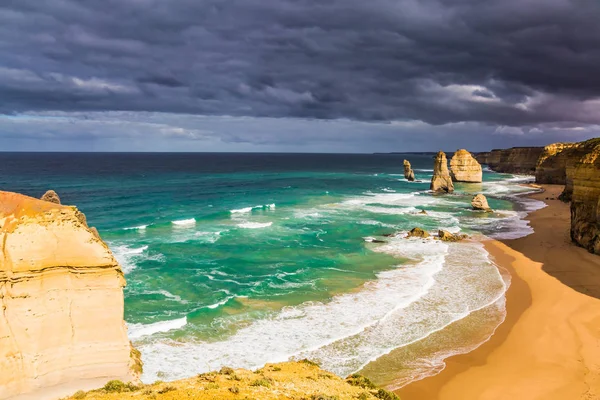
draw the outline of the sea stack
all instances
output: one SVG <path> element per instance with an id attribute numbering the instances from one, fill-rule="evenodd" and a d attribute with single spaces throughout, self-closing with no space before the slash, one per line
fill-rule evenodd
<path id="1" fill-rule="evenodd" d="M 430 189 L 437 192 L 453 192 L 454 190 L 453 184 L 449 172 L 446 155 L 443 151 L 439 151 L 435 157 L 433 174 L 431 182 Z"/>
<path id="2" fill-rule="evenodd" d="M 410 162 L 408 160 L 404 160 L 404 177 L 409 181 L 413 181 L 415 180 L 414 171 L 412 170 Z"/>
<path id="3" fill-rule="evenodd" d="M 122 270 L 106 244 L 93 233 L 81 220 L 80 212 L 75 208 L 14 193 L 0 191 L 0 233 L 2 237 L 0 269 L 0 398 L 28 394 L 31 398 L 42 399 L 47 398 L 49 386 L 55 398 L 69 394 L 78 389 L 88 389 L 114 379 L 127 381 L 136 380 L 142 365 L 134 359 L 137 352 L 131 347 L 123 317 L 124 306 L 123 287 L 125 283 Z"/>
<path id="4" fill-rule="evenodd" d="M 492 212 L 492 210 L 489 206 L 487 199 L 483 194 L 476 194 L 472 199 L 471 204 L 474 210 L 479 210 L 488 212 Z"/>
<path id="5" fill-rule="evenodd" d="M 464 149 L 460 149 L 455 152 L 450 162 L 450 173 L 451 177 L 454 182 L 460 182 L 477 183 L 482 182 L 482 168 L 478 161 L 473 157 L 471 153 Z"/>

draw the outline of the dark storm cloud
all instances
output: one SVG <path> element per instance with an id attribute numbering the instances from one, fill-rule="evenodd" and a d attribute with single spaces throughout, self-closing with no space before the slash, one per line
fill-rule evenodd
<path id="1" fill-rule="evenodd" d="M 0 112 L 9 114 L 30 111 L 142 111 L 206 115 L 340 119 L 367 121 L 420 120 L 433 125 L 470 121 L 493 125 L 526 126 L 551 123 L 600 124 L 600 22 L 600 3 L 596 0 L 279 0 L 44 0 L 5 0 L 0 3 Z"/>

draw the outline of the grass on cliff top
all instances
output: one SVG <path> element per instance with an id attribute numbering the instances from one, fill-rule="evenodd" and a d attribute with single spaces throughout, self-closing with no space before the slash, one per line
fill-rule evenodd
<path id="1" fill-rule="evenodd" d="M 376 387 L 368 378 L 355 374 L 343 379 L 319 368 L 315 363 L 305 360 L 295 362 L 289 362 L 277 364 L 268 364 L 256 371 L 250 371 L 225 367 L 217 372 L 202 373 L 195 377 L 167 383 L 159 381 L 149 385 L 137 385 L 114 380 L 109 382 L 102 388 L 87 392 L 79 391 L 67 399 L 82 400 L 178 400 L 182 399 L 207 400 L 278 400 L 282 399 L 303 400 L 399 400 L 395 394 Z"/>

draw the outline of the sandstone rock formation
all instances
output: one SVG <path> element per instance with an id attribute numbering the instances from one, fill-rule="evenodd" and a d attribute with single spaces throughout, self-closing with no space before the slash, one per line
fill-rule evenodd
<path id="1" fill-rule="evenodd" d="M 475 158 L 482 164 L 487 164 L 490 169 L 497 172 L 524 174 L 534 174 L 538 160 L 545 148 L 539 147 L 515 147 L 508 149 L 495 149 L 490 152 L 482 153 L 478 153 Z"/>
<path id="2" fill-rule="evenodd" d="M 434 170 L 431 182 L 430 189 L 437 192 L 437 191 L 452 192 L 454 191 L 454 187 L 449 172 L 448 168 L 446 154 L 441 151 L 436 154 L 434 165 Z"/>
<path id="3" fill-rule="evenodd" d="M 565 192 L 561 197 L 571 200 L 571 228 L 570 232 L 572 240 L 577 244 L 596 254 L 600 254 L 600 137 L 580 143 L 574 155 L 567 160 L 566 173 L 567 174 Z"/>
<path id="4" fill-rule="evenodd" d="M 439 230 L 438 233 L 438 238 L 443 241 L 448 242 L 457 242 L 466 239 L 468 236 L 464 234 L 453 234 L 445 230 Z"/>
<path id="5" fill-rule="evenodd" d="M 53 190 L 48 190 L 41 198 L 41 200 L 51 202 L 57 204 L 61 204 L 60 198 L 57 193 Z"/>
<path id="6" fill-rule="evenodd" d="M 407 238 L 415 237 L 424 238 L 428 238 L 430 235 L 424 230 L 420 228 L 416 227 L 415 227 L 408 233 Z"/>
<path id="7" fill-rule="evenodd" d="M 580 147 L 580 143 L 555 143 L 545 147 L 537 162 L 535 171 L 536 183 L 545 184 L 566 184 L 566 169 L 567 161 L 572 158 L 577 156 L 578 151 Z"/>
<path id="8" fill-rule="evenodd" d="M 489 205 L 486 197 L 482 194 L 477 194 L 472 198 L 471 205 L 475 210 L 481 210 L 489 212 L 493 212 Z"/>
<path id="9" fill-rule="evenodd" d="M 464 149 L 460 149 L 455 152 L 450 162 L 450 174 L 453 181 L 458 182 L 469 182 L 473 183 L 482 182 L 482 168 L 478 161 L 472 157 L 471 153 Z"/>
<path id="10" fill-rule="evenodd" d="M 88 400 L 181 400 L 185 399 L 204 400 L 241 400 L 245 399 L 268 400 L 296 399 L 315 400 L 401 400 L 394 394 L 378 387 L 367 378 L 354 373 L 345 380 L 327 371 L 323 370 L 310 361 L 304 361 L 269 364 L 256 371 L 223 367 L 219 372 L 204 373 L 194 377 L 173 382 L 158 382 L 154 384 L 137 386 L 126 385 L 121 382 L 112 382 L 103 389 L 86 393 L 81 392 L 69 398 L 73 400 L 83 399 Z"/>
<path id="11" fill-rule="evenodd" d="M 44 399 L 50 388 L 56 397 L 72 393 L 71 384 L 83 388 L 102 384 L 112 378 L 130 380 L 135 378 L 133 352 L 129 342 L 123 317 L 123 288 L 125 281 L 120 267 L 105 243 L 92 233 L 82 220 L 82 214 L 75 208 L 40 200 L 14 193 L 0 192 L 0 235 L 2 239 L 0 263 L 0 375 L 0 398 L 29 393 L 35 399 Z"/>
<path id="12" fill-rule="evenodd" d="M 404 160 L 404 177 L 409 181 L 414 181 L 415 179 L 414 171 L 412 170 L 410 162 L 408 160 Z"/>

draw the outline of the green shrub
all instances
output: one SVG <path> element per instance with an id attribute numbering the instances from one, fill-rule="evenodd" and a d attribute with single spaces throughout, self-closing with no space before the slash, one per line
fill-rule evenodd
<path id="1" fill-rule="evenodd" d="M 320 367 L 321 366 L 317 363 L 308 359 L 303 359 L 298 362 L 303 363 L 313 366 L 318 367 Z"/>
<path id="2" fill-rule="evenodd" d="M 106 392 L 122 392 L 126 390 L 126 384 L 123 382 L 119 380 L 112 380 L 108 382 L 107 382 L 103 388 Z"/>
<path id="3" fill-rule="evenodd" d="M 167 386 L 166 386 L 157 391 L 157 393 L 162 394 L 172 391 L 178 390 L 176 388 L 176 387 L 169 385 Z"/>
<path id="4" fill-rule="evenodd" d="M 265 379 L 258 379 L 254 381 L 249 385 L 254 386 L 258 386 L 267 387 L 267 388 L 271 386 L 271 381 L 267 378 L 263 378 Z"/>
<path id="5" fill-rule="evenodd" d="M 78 400 L 80 399 L 84 399 L 86 396 L 86 392 L 79 390 L 72 396 L 73 398 Z"/>
<path id="6" fill-rule="evenodd" d="M 359 374 L 351 374 L 346 380 L 350 385 L 368 389 L 377 389 L 376 385 L 367 378 Z"/>
<path id="7" fill-rule="evenodd" d="M 367 400 L 371 397 L 365 392 L 361 393 L 358 397 L 358 400 Z"/>
<path id="8" fill-rule="evenodd" d="M 339 400 L 339 397 L 337 396 L 328 396 L 320 394 L 321 395 L 312 395 L 310 399 L 313 400 Z"/>
<path id="9" fill-rule="evenodd" d="M 239 388 L 237 386 L 233 386 L 229 388 L 229 391 L 234 394 L 238 394 L 239 392 Z"/>
<path id="10" fill-rule="evenodd" d="M 228 375 L 232 375 L 234 374 L 234 370 L 232 368 L 226 367 L 222 367 L 220 371 L 220 374 Z"/>
<path id="11" fill-rule="evenodd" d="M 210 382 L 206 385 L 205 390 L 210 390 L 219 389 L 219 385 L 217 383 L 213 382 Z"/>
<path id="12" fill-rule="evenodd" d="M 383 389 L 379 389 L 375 396 L 376 397 L 382 400 L 400 400 L 400 398 L 392 392 L 387 391 Z"/>

